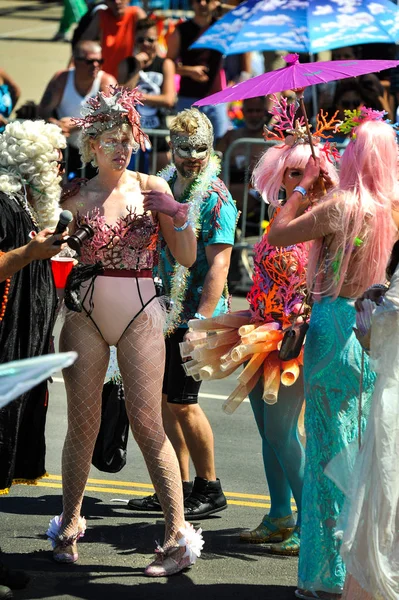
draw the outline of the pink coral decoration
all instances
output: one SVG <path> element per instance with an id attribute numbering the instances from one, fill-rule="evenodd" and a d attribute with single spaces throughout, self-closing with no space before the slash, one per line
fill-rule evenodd
<path id="1" fill-rule="evenodd" d="M 86 105 L 81 109 L 82 118 L 73 118 L 73 122 L 85 132 L 89 135 L 95 136 L 100 134 L 104 131 L 128 121 L 131 125 L 134 139 L 144 152 L 146 148 L 146 142 L 149 143 L 149 138 L 142 130 L 140 124 L 140 116 L 138 112 L 135 108 L 137 104 L 142 104 L 141 100 L 142 96 L 137 88 L 132 90 L 125 87 L 111 85 L 107 94 L 103 92 L 98 92 L 96 96 L 87 100 Z"/>

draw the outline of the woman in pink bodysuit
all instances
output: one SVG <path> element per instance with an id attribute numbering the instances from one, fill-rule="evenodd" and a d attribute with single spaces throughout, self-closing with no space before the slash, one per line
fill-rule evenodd
<path id="1" fill-rule="evenodd" d="M 146 574 L 150 576 L 166 576 L 177 572 L 194 563 L 202 546 L 201 537 L 184 520 L 182 489 L 177 458 L 163 428 L 161 412 L 161 392 L 164 367 L 163 309 L 156 297 L 152 274 L 158 235 L 160 230 L 174 257 L 185 266 L 192 266 L 196 256 L 196 238 L 189 221 L 187 206 L 176 203 L 164 179 L 126 171 L 132 154 L 145 139 L 135 107 L 138 92 L 112 87 L 108 97 L 101 93 L 87 103 L 86 116 L 77 122 L 82 128 L 81 147 L 82 159 L 98 165 L 98 175 L 62 204 L 75 216 L 72 232 L 83 224 L 90 226 L 94 233 L 91 239 L 84 241 L 81 252 L 82 268 L 88 270 L 94 265 L 93 275 L 79 288 L 83 312 L 68 311 L 60 340 L 61 351 L 76 350 L 79 356 L 75 364 L 64 371 L 68 402 L 68 430 L 62 455 L 63 496 L 63 515 L 53 520 L 48 533 L 53 543 L 55 561 L 66 563 L 75 562 L 78 558 L 76 541 L 84 534 L 85 524 L 80 512 L 94 447 L 100 425 L 102 388 L 108 364 L 111 345 L 115 345 L 125 392 L 126 407 L 134 437 L 142 452 L 165 515 L 166 529 L 164 545 L 157 549 L 156 560 L 147 567 Z"/>

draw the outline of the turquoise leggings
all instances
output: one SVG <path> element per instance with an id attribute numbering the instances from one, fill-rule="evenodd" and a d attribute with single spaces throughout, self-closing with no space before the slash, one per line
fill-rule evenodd
<path id="1" fill-rule="evenodd" d="M 300 376 L 296 383 L 290 387 L 280 386 L 277 404 L 267 405 L 262 399 L 263 387 L 260 381 L 250 395 L 250 400 L 255 419 L 262 441 L 263 462 L 271 499 L 270 517 L 278 518 L 292 514 L 291 503 L 291 498 L 293 494 L 298 510 L 298 520 L 296 524 L 300 525 L 302 493 L 305 460 L 304 449 L 298 437 L 297 423 L 304 399 L 302 371 Z"/>

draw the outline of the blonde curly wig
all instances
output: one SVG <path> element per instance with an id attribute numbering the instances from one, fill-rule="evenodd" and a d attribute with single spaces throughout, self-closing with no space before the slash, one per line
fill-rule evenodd
<path id="1" fill-rule="evenodd" d="M 66 140 L 58 126 L 42 121 L 26 121 L 20 122 L 16 121 L 8 124 L 0 137 L 0 191 L 10 196 L 23 194 L 25 185 L 29 187 L 34 201 L 34 209 L 37 215 L 40 227 L 51 227 L 57 223 L 59 212 L 60 183 L 61 179 L 57 163 L 59 159 L 59 149 L 66 148 Z"/>
<path id="2" fill-rule="evenodd" d="M 209 132 L 209 136 L 213 138 L 213 127 L 207 116 L 196 108 L 192 108 L 188 109 L 185 109 L 178 113 L 172 120 L 170 124 L 170 131 L 171 135 L 183 132 L 190 136 L 195 135 L 198 128 L 202 125 Z"/>

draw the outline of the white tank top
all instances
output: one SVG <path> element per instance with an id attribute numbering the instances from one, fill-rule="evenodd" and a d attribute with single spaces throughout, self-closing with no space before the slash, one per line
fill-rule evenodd
<path id="1" fill-rule="evenodd" d="M 57 110 L 58 119 L 65 117 L 80 117 L 81 108 L 87 99 L 96 95 L 100 89 L 100 87 L 103 71 L 100 70 L 91 88 L 85 96 L 81 96 L 77 91 L 75 85 L 75 69 L 73 68 L 68 71 L 67 80 L 64 90 L 63 96 Z M 78 132 L 73 132 L 68 139 L 68 143 L 72 146 L 77 147 Z"/>

